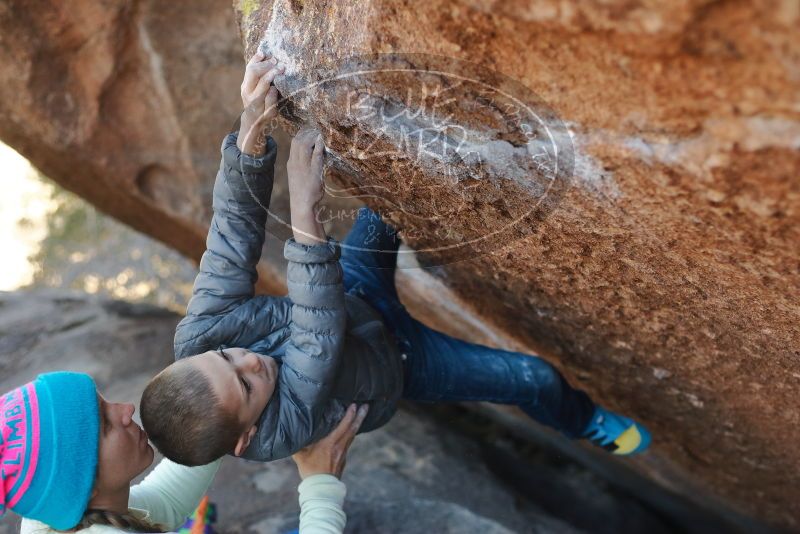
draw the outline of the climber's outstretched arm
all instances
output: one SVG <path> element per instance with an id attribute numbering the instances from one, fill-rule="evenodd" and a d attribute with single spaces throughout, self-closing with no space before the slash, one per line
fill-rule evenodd
<path id="1" fill-rule="evenodd" d="M 277 113 L 277 89 L 270 83 L 282 71 L 282 67 L 260 53 L 253 56 L 247 66 L 241 88 L 243 107 L 240 131 L 227 135 L 222 145 L 222 159 L 213 190 L 213 215 L 206 242 L 207 248 L 202 258 L 185 317 L 176 329 L 175 350 L 178 358 L 209 350 L 208 342 L 221 343 L 220 335 L 211 335 L 220 318 L 239 306 L 251 304 L 257 277 L 256 266 L 260 258 L 265 236 L 265 227 L 273 183 L 277 146 L 266 130 Z"/>

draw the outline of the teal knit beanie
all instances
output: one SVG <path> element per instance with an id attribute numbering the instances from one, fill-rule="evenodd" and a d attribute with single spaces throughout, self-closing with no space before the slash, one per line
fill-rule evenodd
<path id="1" fill-rule="evenodd" d="M 37 520 L 57 530 L 68 530 L 76 526 L 85 512 L 90 498 L 97 470 L 99 439 L 99 403 L 94 381 L 87 374 L 62 372 L 39 375 L 36 380 L 0 396 L 0 516 L 9 509 L 26 518 Z"/>

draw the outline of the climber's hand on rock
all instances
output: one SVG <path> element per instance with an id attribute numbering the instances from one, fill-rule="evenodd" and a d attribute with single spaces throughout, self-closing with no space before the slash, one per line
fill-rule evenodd
<path id="1" fill-rule="evenodd" d="M 327 240 L 323 226 L 316 218 L 317 206 L 323 196 L 324 191 L 323 172 L 323 162 L 324 146 L 321 134 L 316 129 L 301 129 L 292 140 L 289 158 L 287 165 L 292 223 L 295 238 L 297 242 L 308 244 L 314 244 Z"/>
<path id="2" fill-rule="evenodd" d="M 241 95 L 245 114 L 249 119 L 258 120 L 271 120 L 277 116 L 277 110 L 276 106 L 278 93 L 277 88 L 272 84 L 275 78 L 284 72 L 285 68 L 276 58 L 259 50 L 250 60 L 246 66 L 244 78 L 241 87 Z"/>
<path id="3" fill-rule="evenodd" d="M 285 67 L 275 59 L 259 51 L 251 58 L 246 67 L 244 78 L 241 87 L 241 94 L 244 110 L 241 119 L 240 131 L 237 144 L 242 152 L 253 155 L 258 155 L 262 153 L 266 142 L 266 134 L 265 129 L 277 115 L 278 90 L 272 83 L 275 77 L 283 73 Z"/>
<path id="4" fill-rule="evenodd" d="M 291 208 L 293 213 L 298 212 L 309 211 L 316 207 L 323 197 L 324 188 L 323 177 L 323 160 L 324 146 L 321 135 L 316 129 L 301 129 L 293 139 L 291 143 L 290 152 L 287 166 Z"/>

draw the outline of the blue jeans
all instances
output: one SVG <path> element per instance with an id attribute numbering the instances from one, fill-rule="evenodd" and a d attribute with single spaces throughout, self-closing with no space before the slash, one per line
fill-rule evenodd
<path id="1" fill-rule="evenodd" d="M 380 312 L 387 326 L 397 339 L 401 349 L 407 356 L 405 368 L 404 399 L 423 402 L 481 401 L 518 406 L 533 419 L 555 429 L 572 438 L 580 437 L 593 415 L 595 406 L 586 393 L 571 387 L 554 367 L 539 357 L 491 348 L 456 339 L 428 327 L 411 317 L 398 298 L 394 283 L 397 252 L 400 241 L 394 229 L 382 221 L 379 215 L 363 207 L 359 212 L 355 224 L 342 244 L 341 264 L 344 272 L 344 284 L 347 291 L 362 298 Z"/>

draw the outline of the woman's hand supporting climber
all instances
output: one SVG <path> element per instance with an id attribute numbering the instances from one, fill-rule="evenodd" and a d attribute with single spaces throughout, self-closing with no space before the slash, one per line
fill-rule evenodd
<path id="1" fill-rule="evenodd" d="M 368 412 L 369 407 L 366 403 L 358 407 L 354 404 L 351 404 L 337 427 L 327 436 L 295 453 L 292 457 L 298 468 L 299 475 L 303 480 L 315 475 L 326 474 L 341 478 L 346 462 L 347 452 Z"/>
<path id="2" fill-rule="evenodd" d="M 237 145 L 241 152 L 249 155 L 256 156 L 263 154 L 266 142 L 267 134 L 264 130 L 277 115 L 278 90 L 272 83 L 276 77 L 284 72 L 285 67 L 274 58 L 259 51 L 248 62 L 241 88 L 241 95 L 244 108 L 242 115 Z"/>

